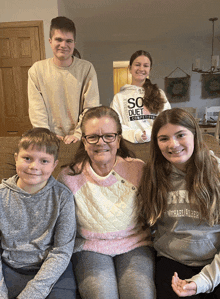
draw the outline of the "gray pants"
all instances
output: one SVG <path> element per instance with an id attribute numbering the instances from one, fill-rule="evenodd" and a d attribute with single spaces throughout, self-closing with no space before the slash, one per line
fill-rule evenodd
<path id="1" fill-rule="evenodd" d="M 8 298 L 11 299 L 17 298 L 17 297 L 25 287 L 28 282 L 36 275 L 37 271 L 22 271 L 27 273 L 19 273 L 15 270 L 10 267 L 3 262 L 2 267 L 4 278 L 8 292 Z M 47 299 L 72 299 L 79 298 L 76 295 L 76 286 L 75 279 L 72 267 L 72 263 L 69 263 L 67 268 L 55 284 L 50 293 L 47 297 Z M 36 272 L 32 274 L 31 272 Z"/>
<path id="2" fill-rule="evenodd" d="M 156 298 L 156 294 L 154 280 L 154 253 L 152 248 L 146 246 L 137 248 L 129 252 L 112 257 L 107 255 L 88 251 L 79 252 L 74 254 L 74 269 L 80 293 L 83 299 L 131 299 L 152 299 Z"/>

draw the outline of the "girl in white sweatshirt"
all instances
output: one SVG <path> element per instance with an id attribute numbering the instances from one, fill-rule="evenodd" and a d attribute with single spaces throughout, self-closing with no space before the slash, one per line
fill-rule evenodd
<path id="1" fill-rule="evenodd" d="M 120 92 L 115 95 L 111 104 L 111 106 L 119 115 L 123 130 L 122 135 L 128 141 L 135 143 L 140 143 L 149 142 L 151 138 L 151 131 L 154 120 L 160 112 L 171 108 L 170 104 L 167 99 L 165 94 L 156 84 L 152 84 L 149 78 L 149 76 L 152 66 L 152 58 L 149 52 L 138 50 L 131 57 L 129 67 L 132 78 L 132 85 L 127 84 L 121 88 Z"/>

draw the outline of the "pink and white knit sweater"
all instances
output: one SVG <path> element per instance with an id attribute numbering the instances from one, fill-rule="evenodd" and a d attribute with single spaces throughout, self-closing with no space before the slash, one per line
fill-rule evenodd
<path id="1" fill-rule="evenodd" d="M 88 162 L 86 164 L 81 174 L 72 176 L 68 174 L 71 172 L 68 167 L 62 170 L 57 179 L 66 185 L 73 193 L 75 197 L 76 208 L 77 228 L 78 233 L 76 239 L 75 248 L 74 252 L 83 250 L 92 251 L 113 256 L 127 252 L 135 248 L 147 245 L 151 245 L 149 230 L 144 231 L 137 228 L 134 221 L 135 214 L 134 207 L 134 203 L 137 193 L 137 188 L 141 178 L 144 162 L 140 160 L 136 159 L 117 157 L 117 161 L 112 170 L 107 176 L 103 177 L 96 174 Z"/>

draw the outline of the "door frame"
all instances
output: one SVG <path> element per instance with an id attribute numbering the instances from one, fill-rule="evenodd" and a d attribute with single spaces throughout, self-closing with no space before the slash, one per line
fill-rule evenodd
<path id="1" fill-rule="evenodd" d="M 130 61 L 113 61 L 113 85 L 114 95 L 120 91 L 120 88 L 126 84 L 131 84 L 131 82 L 132 78 L 130 73 L 129 66 Z M 125 72 L 127 77 L 125 80 Z"/>

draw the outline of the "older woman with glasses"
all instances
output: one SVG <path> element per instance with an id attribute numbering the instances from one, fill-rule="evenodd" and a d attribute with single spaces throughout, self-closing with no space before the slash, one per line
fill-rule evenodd
<path id="1" fill-rule="evenodd" d="M 78 228 L 75 247 L 74 260 L 74 268 L 79 289 L 82 298 L 96 299 L 101 298 L 105 299 L 132 298 L 151 299 L 155 298 L 154 273 L 154 256 L 151 246 L 150 232 L 148 228 L 144 229 L 136 225 L 136 214 L 134 208 L 139 182 L 142 174 L 144 163 L 140 160 L 134 158 L 125 145 L 122 136 L 122 130 L 119 118 L 116 112 L 111 108 L 103 106 L 89 109 L 85 114 L 81 123 L 82 135 L 82 140 L 73 162 L 59 174 L 58 180 L 66 185 L 73 193 L 75 197 L 77 224 Z"/>

